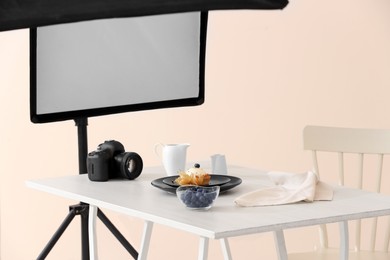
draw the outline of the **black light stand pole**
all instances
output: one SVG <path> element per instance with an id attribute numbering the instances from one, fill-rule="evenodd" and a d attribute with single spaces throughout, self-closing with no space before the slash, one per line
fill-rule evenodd
<path id="1" fill-rule="evenodd" d="M 79 167 L 79 174 L 83 174 L 87 173 L 87 165 L 86 160 L 88 152 L 88 143 L 87 128 L 88 122 L 87 118 L 77 118 L 79 119 L 75 119 L 76 127 L 77 125 L 78 137 L 78 147 Z"/>

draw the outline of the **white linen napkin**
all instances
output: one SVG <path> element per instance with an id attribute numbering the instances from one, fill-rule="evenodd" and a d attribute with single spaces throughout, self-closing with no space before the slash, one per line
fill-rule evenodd
<path id="1" fill-rule="evenodd" d="M 235 199 L 235 203 L 240 206 L 265 206 L 287 204 L 304 201 L 309 202 L 316 200 L 333 200 L 333 191 L 330 186 L 320 181 L 319 180 L 317 175 L 311 171 L 301 174 L 285 172 L 278 172 L 274 171 L 267 174 L 275 185 L 270 187 L 256 190 L 245 194 Z"/>

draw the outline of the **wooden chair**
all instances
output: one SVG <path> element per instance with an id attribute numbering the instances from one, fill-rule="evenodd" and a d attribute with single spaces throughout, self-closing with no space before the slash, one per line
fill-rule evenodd
<path id="1" fill-rule="evenodd" d="M 383 185 L 382 183 L 384 155 L 390 154 L 390 130 L 355 129 L 315 126 L 306 126 L 303 133 L 304 149 L 312 151 L 312 156 L 315 172 L 324 178 L 326 173 L 319 170 L 319 155 L 324 156 L 326 152 L 337 153 L 336 163 L 338 160 L 338 174 L 339 184 L 360 189 L 365 189 L 366 181 L 372 184 L 370 191 L 381 193 L 381 186 L 389 187 L 389 184 Z M 328 240 L 327 227 L 324 225 L 320 227 L 320 246 L 312 252 L 288 254 L 288 260 L 312 260 L 317 259 L 326 260 L 330 259 L 371 260 L 390 260 L 389 246 L 390 232 L 390 217 L 385 217 L 385 223 L 378 224 L 378 218 L 369 219 L 371 222 L 371 226 L 362 228 L 362 221 L 366 224 L 366 220 L 359 220 L 348 223 L 346 222 L 340 223 L 340 247 L 331 249 L 328 245 Z M 349 160 L 356 159 L 357 163 L 353 169 L 357 168 L 357 172 L 351 177 L 350 172 L 346 170 L 346 157 Z M 376 171 L 366 171 L 365 163 L 369 157 L 370 169 L 373 164 L 377 164 Z M 369 242 L 363 245 L 361 241 L 368 238 Z M 349 229 L 354 236 L 348 237 Z M 353 181 L 355 185 L 351 185 L 349 181 Z M 377 245 L 379 240 L 382 245 Z M 379 228 L 381 232 L 377 232 Z"/>

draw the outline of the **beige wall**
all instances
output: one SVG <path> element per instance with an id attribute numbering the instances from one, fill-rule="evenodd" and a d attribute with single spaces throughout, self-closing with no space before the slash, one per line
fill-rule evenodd
<path id="1" fill-rule="evenodd" d="M 201 160 L 216 152 L 226 154 L 229 162 L 275 170 L 305 171 L 310 168 L 310 155 L 302 150 L 301 131 L 306 124 L 353 127 L 390 128 L 390 15 L 390 2 L 386 0 L 293 0 L 284 11 L 256 11 L 214 12 L 210 15 L 209 26 L 206 83 L 206 103 L 201 107 L 140 112 L 89 119 L 89 150 L 93 149 L 103 140 L 116 139 L 122 142 L 128 151 L 136 151 L 141 154 L 146 165 L 159 164 L 152 148 L 155 142 L 188 142 L 192 144 L 188 156 L 190 160 Z M 26 188 L 24 182 L 28 179 L 78 174 L 76 129 L 72 121 L 38 125 L 29 122 L 29 97 L 28 30 L 0 33 L 0 117 L 2 121 L 0 128 L 2 148 L 0 152 L 1 215 L 1 260 L 34 259 L 67 214 L 67 206 L 75 202 Z M 182 254 L 189 254 L 185 259 L 196 259 L 197 238 L 193 235 L 157 225 L 151 243 L 150 259 L 168 259 L 162 254 L 170 254 L 169 259 L 184 259 Z M 238 259 L 275 259 L 273 239 L 269 233 L 232 239 L 232 254 Z M 79 219 L 75 219 L 47 259 L 80 259 Z M 143 223 L 138 219 L 128 218 L 112 212 L 105 212 L 130 241 L 138 248 Z M 98 227 L 101 259 L 128 259 L 128 255 L 100 223 Z M 316 236 L 312 229 L 287 231 L 288 250 L 310 249 Z M 211 260 L 222 259 L 218 243 L 211 243 Z M 305 236 L 307 243 L 301 243 L 295 238 Z M 334 182 L 335 176 L 330 173 L 328 180 Z"/>

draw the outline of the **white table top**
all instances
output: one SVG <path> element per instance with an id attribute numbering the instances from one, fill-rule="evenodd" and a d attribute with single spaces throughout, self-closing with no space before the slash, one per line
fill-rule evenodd
<path id="1" fill-rule="evenodd" d="M 190 210 L 184 207 L 175 195 L 165 192 L 151 185 L 152 180 L 166 176 L 162 168 L 145 168 L 140 177 L 133 181 L 125 180 L 111 180 L 107 182 L 93 182 L 89 180 L 87 174 L 81 175 L 76 175 L 27 181 L 27 186 L 63 197 L 91 204 L 103 209 L 108 209 L 139 218 L 193 233 L 204 237 L 216 239 L 249 234 L 334 222 L 385 215 L 390 215 L 390 196 L 382 195 L 358 190 L 339 187 L 335 187 L 333 201 L 318 201 L 311 203 L 300 203 L 287 205 L 264 207 L 240 207 L 235 205 L 233 201 L 238 196 L 256 189 L 271 185 L 264 172 L 235 166 L 229 166 L 229 175 L 240 177 L 243 181 L 241 185 L 221 194 L 211 209 L 207 211 Z"/>

